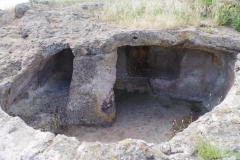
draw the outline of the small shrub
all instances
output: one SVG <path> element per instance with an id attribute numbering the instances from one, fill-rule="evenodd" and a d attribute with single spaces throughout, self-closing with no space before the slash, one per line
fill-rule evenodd
<path id="1" fill-rule="evenodd" d="M 232 25 L 232 27 L 238 31 L 240 31 L 240 4 L 235 5 L 222 3 L 219 8 L 219 13 L 218 20 L 217 20 L 219 25 Z"/>
<path id="2" fill-rule="evenodd" d="M 240 160 L 240 152 L 239 152 L 235 154 L 236 159 L 239 160 Z"/>
<path id="3" fill-rule="evenodd" d="M 200 4 L 201 3 L 204 5 L 208 6 L 212 5 L 213 1 L 214 0 L 200 0 Z"/>
<path id="4" fill-rule="evenodd" d="M 223 153 L 221 153 L 221 151 L 216 147 L 210 144 L 210 142 L 206 140 L 199 140 L 197 143 L 197 150 L 198 156 L 205 160 L 211 160 L 216 159 L 223 158 Z"/>
<path id="5" fill-rule="evenodd" d="M 232 11 L 231 6 L 232 5 L 221 5 L 219 11 L 220 9 L 218 20 L 219 25 L 226 25 L 231 23 L 232 16 L 231 9 Z"/>
<path id="6" fill-rule="evenodd" d="M 233 13 L 232 20 L 233 18 L 232 22 L 233 20 L 232 24 L 233 22 L 233 27 L 238 31 L 240 31 L 240 5 L 237 5 L 235 8 L 234 12 Z"/>
<path id="7" fill-rule="evenodd" d="M 230 151 L 224 151 L 222 154 L 222 158 L 230 158 L 232 154 L 231 153 Z"/>

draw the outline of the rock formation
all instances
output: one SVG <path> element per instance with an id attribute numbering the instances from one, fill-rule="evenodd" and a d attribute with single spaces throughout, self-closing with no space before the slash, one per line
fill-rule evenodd
<path id="1" fill-rule="evenodd" d="M 73 6 L 51 8 L 47 5 L 41 4 L 33 4 L 29 9 L 16 6 L 16 20 L 13 11 L 0 11 L 0 103 L 1 107 L 0 114 L 0 159 L 149 159 L 194 159 L 196 149 L 195 142 L 198 138 L 204 136 L 216 143 L 224 150 L 235 152 L 240 151 L 240 125 L 239 86 L 240 76 L 239 72 L 240 62 L 239 56 L 240 50 L 240 34 L 228 28 L 218 28 L 213 30 L 214 34 L 208 33 L 202 29 L 188 28 L 157 30 L 137 30 L 123 29 L 109 26 L 83 13 L 76 12 L 77 9 L 87 5 L 79 3 Z M 182 132 L 173 137 L 170 141 L 159 144 L 149 144 L 143 141 L 128 139 L 116 143 L 106 144 L 97 142 L 93 143 L 80 142 L 75 138 L 44 132 L 31 128 L 15 115 L 31 120 L 33 114 L 50 109 L 53 114 L 42 112 L 41 117 L 50 123 L 54 120 L 65 125 L 77 124 L 98 125 L 106 126 L 114 122 L 116 112 L 113 88 L 125 89 L 129 91 L 138 91 L 202 102 L 211 111 L 201 117 Z M 41 102 L 37 101 L 35 97 L 42 98 Z"/>

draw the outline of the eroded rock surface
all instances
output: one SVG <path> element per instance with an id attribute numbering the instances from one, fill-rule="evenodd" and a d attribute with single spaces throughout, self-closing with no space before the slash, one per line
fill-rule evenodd
<path id="1" fill-rule="evenodd" d="M 58 8 L 51 8 L 47 5 L 35 4 L 19 19 L 14 19 L 14 11 L 0 11 L 0 95 L 0 102 L 2 110 L 0 112 L 0 159 L 109 159 L 194 159 L 194 153 L 196 149 L 196 141 L 198 137 L 206 136 L 214 143 L 218 144 L 224 150 L 235 152 L 240 152 L 240 128 L 239 87 L 240 77 L 239 72 L 240 34 L 229 29 L 222 28 L 214 29 L 212 34 L 192 28 L 152 31 L 123 29 L 111 27 L 98 20 L 92 18 L 84 12 L 76 12 L 83 4 Z M 26 125 L 20 118 L 7 115 L 4 111 L 9 112 L 17 101 L 27 99 L 33 95 L 31 90 L 42 89 L 39 80 L 48 58 L 66 49 L 71 49 L 74 56 L 73 65 L 73 73 L 66 110 L 66 123 L 102 124 L 112 123 L 115 117 L 115 112 L 113 88 L 116 78 L 117 49 L 124 46 L 156 46 L 164 48 L 174 48 L 198 51 L 184 58 L 194 59 L 200 50 L 206 55 L 196 63 L 196 67 L 205 66 L 210 66 L 209 74 L 203 73 L 203 77 L 212 76 L 212 72 L 217 73 L 216 85 L 224 85 L 222 94 L 218 87 L 214 89 L 208 89 L 205 96 L 206 104 L 210 102 L 212 106 L 216 106 L 212 111 L 204 115 L 182 132 L 173 137 L 169 142 L 162 144 L 148 144 L 140 140 L 134 140 L 128 139 L 117 143 L 105 144 L 97 142 L 93 143 L 79 142 L 77 139 L 60 135 L 56 136 L 48 132 L 41 132 Z M 189 68 L 189 74 L 195 78 L 193 69 Z M 212 56 L 211 60 L 203 58 L 208 54 Z M 222 95 L 224 100 L 221 104 L 217 105 Z M 221 70 L 217 67 L 222 64 Z M 179 64 L 184 63 L 183 58 Z M 164 85 L 169 85 L 161 80 Z M 190 89 L 189 94 L 195 89 Z M 207 94 L 211 95 L 211 100 Z"/>

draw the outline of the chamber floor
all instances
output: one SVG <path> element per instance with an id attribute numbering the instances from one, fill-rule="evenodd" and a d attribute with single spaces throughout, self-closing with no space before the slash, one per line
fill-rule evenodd
<path id="1" fill-rule="evenodd" d="M 73 126 L 69 127 L 60 133 L 65 135 L 78 138 L 80 141 L 95 142 L 93 141 L 106 142 L 114 142 L 122 140 L 128 138 L 136 139 L 140 139 L 150 143 L 158 143 L 162 142 L 167 141 L 174 135 L 173 128 L 173 124 L 174 120 L 180 121 L 183 119 L 187 119 L 191 114 L 191 112 L 194 112 L 194 120 L 208 111 L 198 103 L 191 103 L 165 97 L 156 97 L 149 94 L 131 93 L 123 92 L 115 92 L 116 98 L 115 98 L 117 110 L 116 122 L 109 127 L 95 127 L 77 126 Z"/>

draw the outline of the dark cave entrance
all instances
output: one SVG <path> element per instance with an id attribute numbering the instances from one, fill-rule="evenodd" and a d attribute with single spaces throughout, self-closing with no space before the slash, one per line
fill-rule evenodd
<path id="1" fill-rule="evenodd" d="M 118 50 L 118 58 L 116 67 L 117 69 L 115 86 L 113 87 L 116 89 L 125 89 L 129 91 L 136 91 L 145 92 L 150 89 L 149 82 L 152 79 L 163 79 L 169 81 L 175 80 L 179 77 L 180 71 L 181 56 L 176 49 L 169 49 L 157 47 L 144 46 L 140 46 L 134 47 L 127 46 L 125 47 L 120 47 Z"/>
<path id="2" fill-rule="evenodd" d="M 16 90 L 21 93 L 14 99 L 16 92 L 10 93 L 8 101 L 9 101 L 9 106 L 6 112 L 14 116 L 18 116 L 22 118 L 28 125 L 36 129 L 39 129 L 43 131 L 48 131 L 55 132 L 54 127 L 61 125 L 63 125 L 63 121 L 64 113 L 67 103 L 73 71 L 73 62 L 74 56 L 70 48 L 61 51 L 53 55 L 49 55 L 35 68 L 31 71 L 25 73 L 20 79 L 17 83 L 21 82 L 22 78 L 24 82 L 24 77 L 32 74 L 32 77 L 30 81 L 26 86 L 22 86 L 22 90 L 12 88 L 13 91 Z M 18 86 L 22 84 L 14 84 L 13 86 Z M 57 122 L 57 125 L 52 123 Z"/>
<path id="3" fill-rule="evenodd" d="M 65 49 L 60 52 L 56 54 L 51 56 L 45 60 L 43 67 L 39 73 L 38 76 L 38 82 L 39 86 L 43 86 L 50 80 L 52 80 L 52 85 L 59 85 L 60 88 L 65 86 L 69 88 L 71 82 L 73 71 L 73 62 L 74 56 L 71 50 L 72 49 Z"/>
<path id="4" fill-rule="evenodd" d="M 224 97 L 227 93 L 232 81 L 233 73 L 228 63 L 229 58 L 229 54 L 224 54 L 195 49 L 171 47 L 151 46 L 124 46 L 118 48 L 117 53 L 116 76 L 116 80 L 113 88 L 119 90 L 124 90 L 128 92 L 133 92 L 148 93 L 157 96 L 164 96 L 195 102 L 203 102 L 203 105 L 210 110 L 219 102 L 219 98 Z M 208 96 L 212 94 L 212 98 Z"/>
<path id="5" fill-rule="evenodd" d="M 119 49 L 119 52 L 121 52 L 121 49 L 125 50 L 126 54 L 126 62 L 127 72 L 129 76 L 136 77 L 147 78 L 145 79 L 153 78 L 157 78 L 171 80 L 175 79 L 179 76 L 180 68 L 180 59 L 179 55 L 175 52 L 170 52 L 161 48 L 153 48 L 146 46 L 142 46 L 144 47 L 129 47 Z M 118 54 L 119 58 L 123 55 L 120 53 Z M 118 75 L 120 74 L 122 73 L 118 73 Z M 117 62 L 121 63 L 120 61 Z M 119 71 L 119 67 L 118 70 L 116 71 Z"/>
<path id="6" fill-rule="evenodd" d="M 218 95 L 214 96 L 219 97 L 224 91 L 225 83 L 215 83 L 224 77 L 225 71 L 223 67 L 221 57 L 207 51 L 191 49 L 170 47 L 150 46 L 124 46 L 118 48 L 117 54 L 118 56 L 116 67 L 116 81 L 114 87 L 115 98 L 117 114 L 116 121 L 113 125 L 117 125 L 121 128 L 120 121 L 130 126 L 122 125 L 123 130 L 121 135 L 125 138 L 134 138 L 146 140 L 148 142 L 160 142 L 169 140 L 174 135 L 204 114 L 215 105 L 211 100 L 209 102 L 209 95 L 214 92 L 219 91 Z M 210 104 L 209 107 L 205 104 Z"/>
<path id="7" fill-rule="evenodd" d="M 180 131 L 178 127 L 184 119 L 184 126 L 187 127 L 190 123 L 216 106 L 216 102 L 220 102 L 219 97 L 224 97 L 228 91 L 233 73 L 231 67 L 228 63 L 228 55 L 212 53 L 202 50 L 182 48 L 153 46 L 125 46 L 117 48 L 116 79 L 114 89 L 116 108 L 116 121 L 108 128 L 101 127 L 76 125 L 64 127 L 64 111 L 67 104 L 73 71 L 73 55 L 71 49 L 66 49 L 54 55 L 50 55 L 33 67 L 33 71 L 27 72 L 13 84 L 12 90 L 17 92 L 10 92 L 8 113 L 14 115 L 21 117 L 29 126 L 44 131 L 49 131 L 75 137 L 82 141 L 95 142 L 93 141 L 108 142 L 116 142 L 128 138 L 141 139 L 149 142 L 158 143 L 169 140 L 175 133 L 174 129 Z M 31 75 L 31 80 L 29 84 L 24 81 L 28 75 Z"/>

